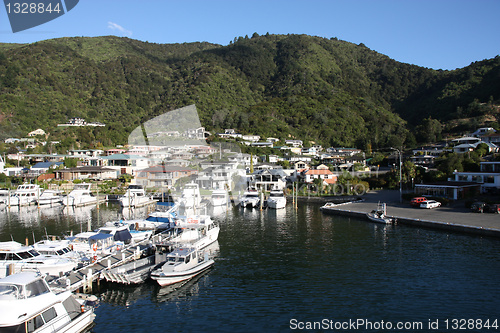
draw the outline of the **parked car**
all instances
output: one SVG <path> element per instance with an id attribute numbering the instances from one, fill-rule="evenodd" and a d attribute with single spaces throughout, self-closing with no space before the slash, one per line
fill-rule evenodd
<path id="1" fill-rule="evenodd" d="M 500 214 L 500 204 L 489 204 L 485 207 L 484 211 L 490 213 L 495 213 Z"/>
<path id="2" fill-rule="evenodd" d="M 471 206 L 471 211 L 474 212 L 479 213 L 483 213 L 485 209 L 486 205 L 487 206 L 485 202 L 475 201 L 477 202 L 473 202 Z"/>
<path id="3" fill-rule="evenodd" d="M 433 200 L 426 200 L 420 204 L 420 208 L 428 208 L 426 209 L 436 208 L 441 206 L 441 203 L 437 201 Z"/>
<path id="4" fill-rule="evenodd" d="M 410 204 L 411 206 L 415 206 L 416 207 L 420 206 L 421 203 L 428 200 L 427 198 L 423 197 L 413 197 L 415 198 L 411 199 Z"/>

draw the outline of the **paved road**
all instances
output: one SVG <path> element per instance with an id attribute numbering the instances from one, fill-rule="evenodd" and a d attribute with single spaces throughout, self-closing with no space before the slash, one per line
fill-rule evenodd
<path id="1" fill-rule="evenodd" d="M 354 203 L 350 203 L 342 206 L 343 209 L 366 213 L 376 209 L 378 201 L 387 203 L 387 215 L 402 218 L 418 220 L 431 221 L 454 224 L 479 228 L 491 229 L 500 231 L 500 214 L 483 213 L 483 214 L 470 212 L 461 202 L 445 207 L 441 207 L 433 209 L 424 209 L 411 207 L 408 202 L 400 203 L 399 196 L 399 191 L 385 190 L 380 191 L 373 191 L 368 193 L 363 196 L 364 202 Z"/>

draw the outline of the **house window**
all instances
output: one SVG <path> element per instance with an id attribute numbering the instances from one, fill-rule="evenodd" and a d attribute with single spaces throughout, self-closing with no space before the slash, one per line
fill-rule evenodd
<path id="1" fill-rule="evenodd" d="M 483 182 L 482 176 L 476 175 L 478 176 L 472 176 L 472 182 L 476 182 L 479 183 Z"/>
<path id="2" fill-rule="evenodd" d="M 458 177 L 458 181 L 467 181 L 468 179 L 467 175 L 459 175 Z"/>
<path id="3" fill-rule="evenodd" d="M 495 183 L 495 177 L 493 176 L 486 176 L 484 180 L 485 183 Z"/>

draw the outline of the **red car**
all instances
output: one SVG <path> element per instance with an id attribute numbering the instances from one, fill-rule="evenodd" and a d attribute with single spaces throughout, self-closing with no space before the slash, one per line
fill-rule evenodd
<path id="1" fill-rule="evenodd" d="M 420 204 L 423 202 L 428 200 L 427 198 L 423 197 L 414 197 L 410 202 L 410 204 L 411 206 L 420 207 Z"/>

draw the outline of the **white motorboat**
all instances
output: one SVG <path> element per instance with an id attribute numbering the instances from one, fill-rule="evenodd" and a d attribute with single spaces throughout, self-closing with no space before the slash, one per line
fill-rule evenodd
<path id="1" fill-rule="evenodd" d="M 250 207 L 248 208 L 253 208 L 258 207 L 260 203 L 260 199 L 259 192 L 255 190 L 251 190 L 244 192 L 243 196 L 240 199 L 240 206 L 243 208 Z"/>
<path id="2" fill-rule="evenodd" d="M 36 251 L 43 255 L 47 255 L 56 256 L 63 258 L 67 258 L 76 262 L 78 266 L 82 266 L 90 261 L 89 257 L 82 252 L 74 251 L 70 243 L 70 239 L 61 239 L 56 236 L 45 237 L 47 238 L 32 244 Z"/>
<path id="3" fill-rule="evenodd" d="M 178 248 L 168 254 L 167 255 L 166 261 L 161 267 L 156 269 L 151 272 L 151 279 L 155 280 L 160 286 L 165 286 L 174 284 L 188 280 L 210 268 L 215 262 L 211 256 L 210 249 L 199 250 L 194 247 L 184 247 Z M 218 242 L 213 244 L 218 246 Z"/>
<path id="4" fill-rule="evenodd" d="M 186 184 L 178 201 L 179 207 L 185 209 L 193 209 L 195 210 L 200 208 L 201 204 L 201 196 L 199 186 L 197 183 L 189 183 Z"/>
<path id="5" fill-rule="evenodd" d="M 40 189 L 39 185 L 24 183 L 26 184 L 19 185 L 15 192 L 5 199 L 8 201 L 6 203 L 11 206 L 24 206 L 28 205 L 35 204 L 40 194 Z"/>
<path id="6" fill-rule="evenodd" d="M 62 193 L 58 190 L 53 190 L 47 189 L 42 192 L 37 201 L 39 205 L 50 205 L 62 203 L 63 197 Z"/>
<path id="7" fill-rule="evenodd" d="M 139 185 L 129 185 L 128 189 L 123 196 L 118 199 L 122 207 L 139 207 L 144 206 L 150 204 L 154 202 L 152 196 L 147 195 L 143 186 Z"/>
<path id="8" fill-rule="evenodd" d="M 275 190 L 271 191 L 269 196 L 267 200 L 267 207 L 274 209 L 281 209 L 286 207 L 287 200 L 285 195 L 283 191 L 279 190 Z"/>
<path id="9" fill-rule="evenodd" d="M 97 198 L 91 192 L 91 185 L 93 184 L 87 183 L 82 183 L 78 184 L 75 184 L 73 189 L 67 196 L 63 198 L 63 204 L 67 206 L 71 206 L 76 207 L 88 205 L 97 203 Z"/>
<path id="10" fill-rule="evenodd" d="M 223 189 L 216 189 L 218 190 L 213 190 L 211 196 L 211 202 L 212 206 L 216 207 L 221 206 L 225 206 L 228 204 L 229 200 L 229 196 L 227 191 Z"/>
<path id="11" fill-rule="evenodd" d="M 93 258 L 102 257 L 107 255 L 116 253 L 117 250 L 123 248 L 123 243 L 116 244 L 113 235 L 109 234 L 94 232 L 83 232 L 66 238 L 70 240 L 70 244 L 74 251 L 81 252 L 88 256 Z"/>
<path id="12" fill-rule="evenodd" d="M 13 241 L 6 242 L 0 242 L 0 278 L 7 276 L 9 272 L 14 273 L 29 270 L 36 270 L 43 274 L 58 276 L 65 274 L 77 267 L 77 263 L 69 259 L 51 255 L 42 255 L 32 246 L 24 246 L 20 243 Z"/>
<path id="13" fill-rule="evenodd" d="M 372 211 L 368 213 L 366 213 L 366 216 L 372 221 L 378 223 L 386 224 L 390 224 L 394 223 L 394 219 L 387 216 L 386 213 L 386 204 L 384 203 L 378 203 L 377 208 L 377 209 Z"/>
<path id="14" fill-rule="evenodd" d="M 113 235 L 115 242 L 122 242 L 125 244 L 134 243 L 142 241 L 151 238 L 154 230 L 135 230 L 135 223 L 126 223 L 126 221 L 121 220 L 118 222 L 108 222 L 102 227 L 98 229 L 98 232 L 101 233 Z"/>
<path id="15" fill-rule="evenodd" d="M 92 325 L 95 317 L 94 310 L 97 301 L 96 297 L 79 298 L 68 291 L 57 294 L 52 291 L 42 276 L 35 272 L 23 272 L 0 279 L 0 323 L 0 332 L 41 332 L 45 333 L 60 332 L 74 333 L 83 332 Z"/>
<path id="16" fill-rule="evenodd" d="M 201 249 L 217 241 L 220 228 L 217 223 L 212 220 L 209 215 L 193 215 L 191 216 L 177 219 L 173 232 L 174 235 L 169 242 L 175 247 L 192 247 L 196 249 Z"/>

